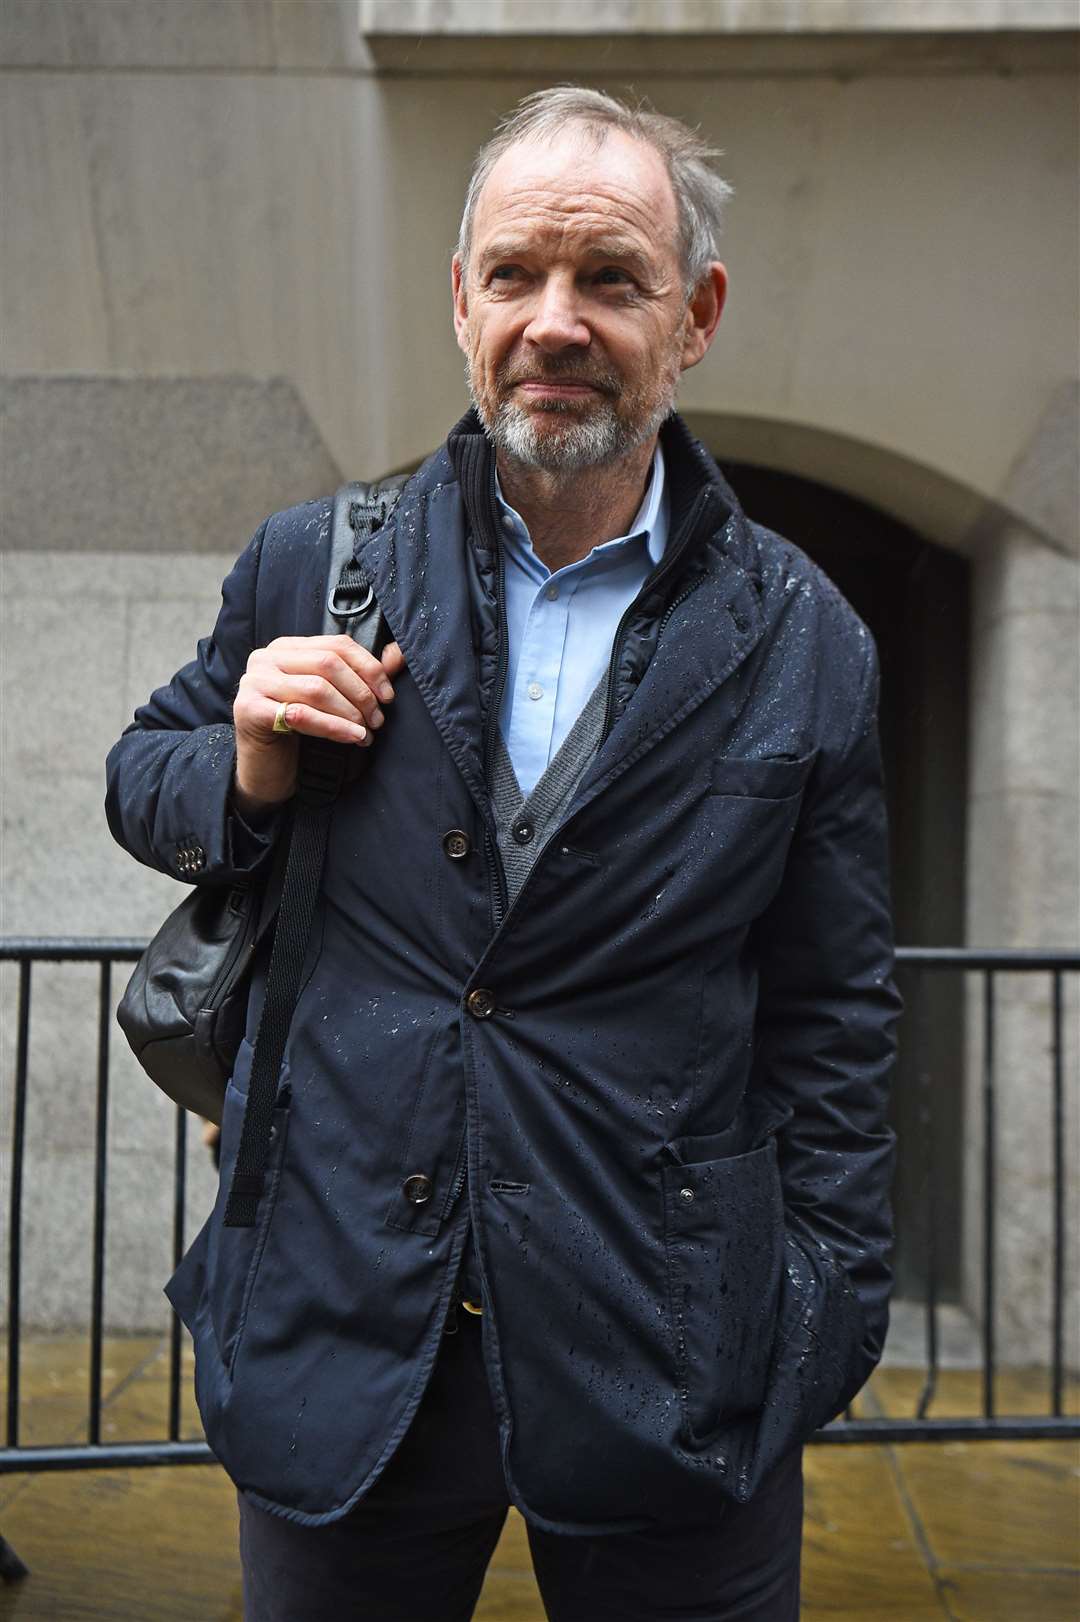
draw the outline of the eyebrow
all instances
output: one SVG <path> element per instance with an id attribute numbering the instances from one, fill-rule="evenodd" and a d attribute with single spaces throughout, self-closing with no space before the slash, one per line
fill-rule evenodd
<path id="1" fill-rule="evenodd" d="M 651 278 L 655 273 L 655 267 L 651 265 L 646 255 L 630 240 L 618 238 L 607 238 L 590 247 L 583 257 L 594 262 L 609 262 L 616 261 L 635 271 L 642 279 Z M 485 248 L 479 257 L 479 265 L 486 268 L 491 264 L 528 256 L 529 249 L 519 240 L 506 238 L 497 240 Z"/>

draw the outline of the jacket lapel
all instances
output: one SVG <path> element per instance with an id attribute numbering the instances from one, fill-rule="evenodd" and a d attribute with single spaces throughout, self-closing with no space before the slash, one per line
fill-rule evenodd
<path id="1" fill-rule="evenodd" d="M 470 412 L 406 487 L 391 521 L 370 539 L 356 559 L 366 579 L 371 583 L 421 697 L 487 826 L 495 829 L 484 769 L 484 714 L 477 682 L 472 595 L 480 591 L 475 574 L 498 548 L 489 509 L 494 499 L 490 451 L 475 415 Z M 681 556 L 678 590 L 659 586 L 646 610 L 662 616 L 673 595 L 676 602 L 642 678 L 584 776 L 567 814 L 583 807 L 685 719 L 740 667 L 765 632 L 752 549 L 741 510 L 711 459 L 676 416 L 664 425 L 664 446 L 673 478 L 672 531 L 667 557 Z"/>
<path id="2" fill-rule="evenodd" d="M 764 630 L 757 556 L 741 506 L 712 458 L 676 414 L 663 425 L 661 436 L 671 482 L 672 527 L 667 556 L 686 559 L 675 589 L 663 592 L 655 607 L 664 627 L 643 676 L 603 743 L 578 789 L 567 814 L 580 810 L 679 725 L 735 673 L 761 640 Z"/>
<path id="3" fill-rule="evenodd" d="M 482 743 L 482 719 L 473 646 L 469 556 L 462 492 L 443 449 L 433 457 L 406 487 L 390 522 L 374 535 L 356 558 L 404 655 L 406 666 L 443 741 L 487 824 L 492 825 L 492 812 L 484 778 Z"/>
<path id="4" fill-rule="evenodd" d="M 763 638 L 765 624 L 755 579 L 739 565 L 722 544 L 725 533 L 743 520 L 738 513 L 706 550 L 706 566 L 700 582 L 672 612 L 640 683 L 599 749 L 568 810 L 568 816 L 580 810 L 694 712 L 712 694 L 733 675 Z"/>

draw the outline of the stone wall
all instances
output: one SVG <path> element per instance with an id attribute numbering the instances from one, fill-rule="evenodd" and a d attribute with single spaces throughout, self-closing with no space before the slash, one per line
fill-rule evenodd
<path id="1" fill-rule="evenodd" d="M 3 934 L 149 935 L 184 893 L 178 882 L 134 864 L 110 839 L 102 812 L 104 755 L 138 703 L 192 655 L 196 639 L 213 625 L 221 580 L 233 557 L 222 553 L 144 555 L 99 549 L 91 552 L 7 552 L 2 556 L 4 673 Z M 96 1082 L 98 970 L 92 965 L 38 967 L 33 973 L 24 1198 L 22 1304 L 25 1323 L 53 1330 L 87 1324 L 90 1307 Z M 174 1112 L 130 1058 L 118 1029 L 112 1029 L 106 1294 L 107 1322 L 117 1330 L 163 1326 L 169 1313 L 159 1289 L 170 1270 Z M 0 979 L 4 1110 L 0 1119 L 0 1185 L 9 1189 L 17 970 L 5 964 Z M 212 1203 L 209 1166 L 193 1120 L 188 1134 L 192 1172 L 187 1231 L 192 1235 Z M 58 589 L 64 596 L 63 647 L 54 647 Z M 122 966 L 115 972 L 117 993 L 125 980 Z"/>
<path id="2" fill-rule="evenodd" d="M 149 936 L 185 891 L 175 880 L 134 864 L 110 838 L 102 812 L 104 755 L 146 696 L 193 656 L 197 640 L 212 628 L 225 572 L 266 513 L 289 502 L 333 491 L 341 477 L 290 382 L 227 378 L 203 379 L 13 378 L 0 384 L 3 456 L 0 640 L 3 650 L 3 835 L 0 863 L 3 935 Z M 25 1191 L 23 1305 L 26 1322 L 47 1329 L 86 1323 L 90 1301 L 96 1088 L 98 968 L 57 964 L 33 971 Z M 109 1325 L 122 1329 L 164 1324 L 168 1310 L 159 1289 L 170 1268 L 174 1110 L 144 1077 L 114 1026 L 110 1083 L 106 1308 Z M 0 1186 L 8 1188 L 17 970 L 6 964 L 0 979 L 2 1090 Z M 191 1122 L 188 1233 L 193 1234 L 212 1202 L 211 1165 Z M 114 976 L 117 995 L 127 975 L 121 965 Z"/>

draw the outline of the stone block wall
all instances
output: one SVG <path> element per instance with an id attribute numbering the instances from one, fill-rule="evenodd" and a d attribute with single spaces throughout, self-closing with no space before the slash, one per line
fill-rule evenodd
<path id="1" fill-rule="evenodd" d="M 104 757 L 138 705 L 193 655 L 197 641 L 213 628 L 224 575 L 263 517 L 276 507 L 333 491 L 341 477 L 290 384 L 246 379 L 21 378 L 4 383 L 3 549 L 0 556 L 4 782 L 0 934 L 148 937 L 186 891 L 179 882 L 135 864 L 111 839 L 103 815 Z M 90 1309 L 99 970 L 93 965 L 43 965 L 33 971 L 24 1205 L 22 1302 L 24 1322 L 41 1330 L 85 1326 Z M 161 1327 L 170 1311 L 159 1290 L 170 1269 L 174 1109 L 136 1066 L 117 1027 L 111 1025 L 106 1317 L 113 1330 Z M 17 969 L 5 964 L 0 975 L 0 1187 L 10 1187 L 11 1089 L 15 1061 Z M 212 1203 L 214 1178 L 194 1120 L 189 1125 L 188 1237 L 193 1235 Z M 113 1002 L 122 990 L 127 970 L 115 969 Z"/>

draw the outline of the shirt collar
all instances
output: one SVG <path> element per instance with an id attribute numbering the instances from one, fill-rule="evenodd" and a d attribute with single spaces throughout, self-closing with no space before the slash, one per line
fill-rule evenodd
<path id="1" fill-rule="evenodd" d="M 663 452 L 658 441 L 651 466 L 651 474 L 642 502 L 626 534 L 614 538 L 593 550 L 598 551 L 616 547 L 634 539 L 643 538 L 652 566 L 658 564 L 665 550 L 668 533 L 667 504 L 665 497 L 666 470 Z M 509 515 L 514 521 L 513 533 L 520 540 L 529 541 L 527 528 L 521 516 L 504 499 L 496 470 L 495 477 L 495 489 L 496 501 L 501 514 Z"/>

